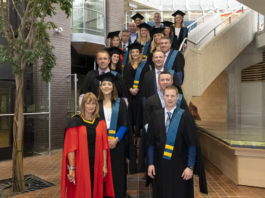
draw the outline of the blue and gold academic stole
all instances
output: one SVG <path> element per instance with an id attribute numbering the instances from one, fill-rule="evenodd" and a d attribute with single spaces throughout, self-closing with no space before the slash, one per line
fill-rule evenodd
<path id="1" fill-rule="evenodd" d="M 139 82 L 142 70 L 144 67 L 146 63 L 146 61 L 142 61 L 139 65 L 136 71 L 135 78 L 134 79 L 133 88 L 138 88 L 139 86 Z"/>
<path id="2" fill-rule="evenodd" d="M 178 109 L 179 108 L 180 108 L 181 103 L 183 98 L 183 95 L 181 94 L 179 94 L 178 100 L 176 105 Z"/>
<path id="3" fill-rule="evenodd" d="M 118 119 L 119 109 L 120 102 L 120 98 L 119 98 L 114 102 L 112 104 L 112 111 L 111 118 L 110 127 L 108 131 L 108 139 L 114 139 L 116 136 L 117 123 Z"/>
<path id="4" fill-rule="evenodd" d="M 176 57 L 178 53 L 178 50 L 174 50 L 171 55 L 167 64 L 165 67 L 165 69 L 170 70 L 172 70 L 173 65 Z"/>
<path id="5" fill-rule="evenodd" d="M 145 43 L 143 52 L 142 56 L 143 60 L 146 60 L 147 58 L 148 50 L 152 39 L 149 40 L 149 41 Z"/>
<path id="6" fill-rule="evenodd" d="M 174 113 L 172 117 L 167 135 L 165 147 L 164 151 L 163 156 L 164 159 L 171 160 L 172 155 L 174 148 L 174 146 L 176 138 L 178 131 L 179 126 L 182 115 L 184 111 L 183 109 L 179 108 L 177 108 Z"/>

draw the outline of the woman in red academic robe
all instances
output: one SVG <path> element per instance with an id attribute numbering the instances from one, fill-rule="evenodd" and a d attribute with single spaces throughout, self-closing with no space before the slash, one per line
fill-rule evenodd
<path id="1" fill-rule="evenodd" d="M 112 177 L 108 139 L 106 125 L 104 120 L 99 119 L 99 107 L 96 96 L 90 92 L 83 96 L 80 111 L 81 109 L 81 116 L 74 116 L 69 123 L 65 135 L 62 164 L 61 187 L 61 198 L 99 198 L 108 197 L 115 198 Z"/>

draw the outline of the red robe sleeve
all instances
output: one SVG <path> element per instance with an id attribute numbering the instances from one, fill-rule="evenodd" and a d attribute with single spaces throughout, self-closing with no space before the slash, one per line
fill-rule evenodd
<path id="1" fill-rule="evenodd" d="M 67 177 L 67 171 L 68 159 L 67 157 L 69 152 L 74 152 L 78 147 L 78 141 L 77 132 L 76 128 L 68 128 L 66 131 L 65 136 L 63 153 L 62 160 L 61 180 L 61 197 L 64 198 L 65 196 L 66 187 Z"/>

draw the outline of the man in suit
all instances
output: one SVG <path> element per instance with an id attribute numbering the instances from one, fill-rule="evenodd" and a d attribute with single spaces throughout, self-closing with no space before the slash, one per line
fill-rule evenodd
<path id="1" fill-rule="evenodd" d="M 174 197 L 183 198 L 194 198 L 194 192 L 193 175 L 195 172 L 199 174 L 201 192 L 207 193 L 206 177 L 205 176 L 201 153 L 197 136 L 197 129 L 192 116 L 188 111 L 180 108 L 176 105 L 179 96 L 178 89 L 174 86 L 169 86 L 164 89 L 163 93 L 164 103 L 165 103 L 164 108 L 156 111 L 151 115 L 150 123 L 148 129 L 147 141 L 148 149 L 148 176 L 153 179 L 153 191 L 152 198 L 170 198 Z"/>
<path id="2" fill-rule="evenodd" d="M 144 80 L 142 84 L 142 88 L 141 93 L 144 98 L 144 102 L 147 98 L 160 91 L 160 86 L 158 82 L 158 77 L 160 73 L 164 71 L 164 62 L 165 56 L 163 52 L 159 50 L 157 50 L 153 53 L 152 60 L 154 64 L 154 69 L 147 72 L 146 72 L 144 76 Z M 182 91 L 176 73 L 172 70 L 173 78 L 173 84 L 178 87 L 180 93 L 182 93 Z"/>
<path id="3" fill-rule="evenodd" d="M 98 79 L 96 78 L 99 76 L 106 73 L 111 72 L 116 76 L 118 80 L 115 83 L 116 86 L 118 91 L 119 97 L 123 97 L 125 95 L 124 92 L 124 88 L 121 81 L 122 78 L 121 77 L 117 72 L 111 71 L 109 67 L 110 59 L 109 53 L 105 50 L 100 50 L 102 51 L 98 51 L 96 55 L 96 60 L 98 67 L 96 70 L 92 70 L 87 73 L 82 85 L 81 90 L 81 94 L 79 98 L 79 104 L 82 99 L 83 95 L 87 93 L 88 92 L 93 92 L 96 96 L 98 92 L 99 83 L 100 83 Z"/>
<path id="4" fill-rule="evenodd" d="M 130 43 L 133 43 L 137 40 L 138 36 L 137 30 L 137 26 L 134 22 L 130 22 L 132 23 L 129 23 L 128 28 L 130 32 Z"/>
<path id="5" fill-rule="evenodd" d="M 180 85 L 183 83 L 184 77 L 184 69 L 185 61 L 184 57 L 182 53 L 176 50 L 171 49 L 171 43 L 170 38 L 166 37 L 162 37 L 160 41 L 160 47 L 161 51 L 165 54 L 164 67 L 166 69 L 170 70 L 174 70 L 177 74 L 179 79 Z"/>
<path id="6" fill-rule="evenodd" d="M 143 121 L 146 131 L 147 131 L 148 125 L 150 118 L 150 117 L 155 110 L 164 108 L 164 104 L 165 104 L 163 96 L 163 92 L 166 87 L 173 85 L 173 78 L 170 72 L 166 70 L 160 73 L 158 79 L 160 90 L 151 96 L 147 98 L 144 108 L 143 117 L 144 120 Z M 186 102 L 183 96 L 181 100 L 179 100 L 179 104 L 182 109 L 188 110 L 188 107 Z"/>

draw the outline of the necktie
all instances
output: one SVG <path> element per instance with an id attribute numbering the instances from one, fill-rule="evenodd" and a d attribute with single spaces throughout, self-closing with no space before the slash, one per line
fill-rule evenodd
<path id="1" fill-rule="evenodd" d="M 171 114 L 173 114 L 171 112 L 167 112 L 167 118 L 165 126 L 166 128 L 166 133 L 168 133 L 168 131 L 170 123 Z"/>

